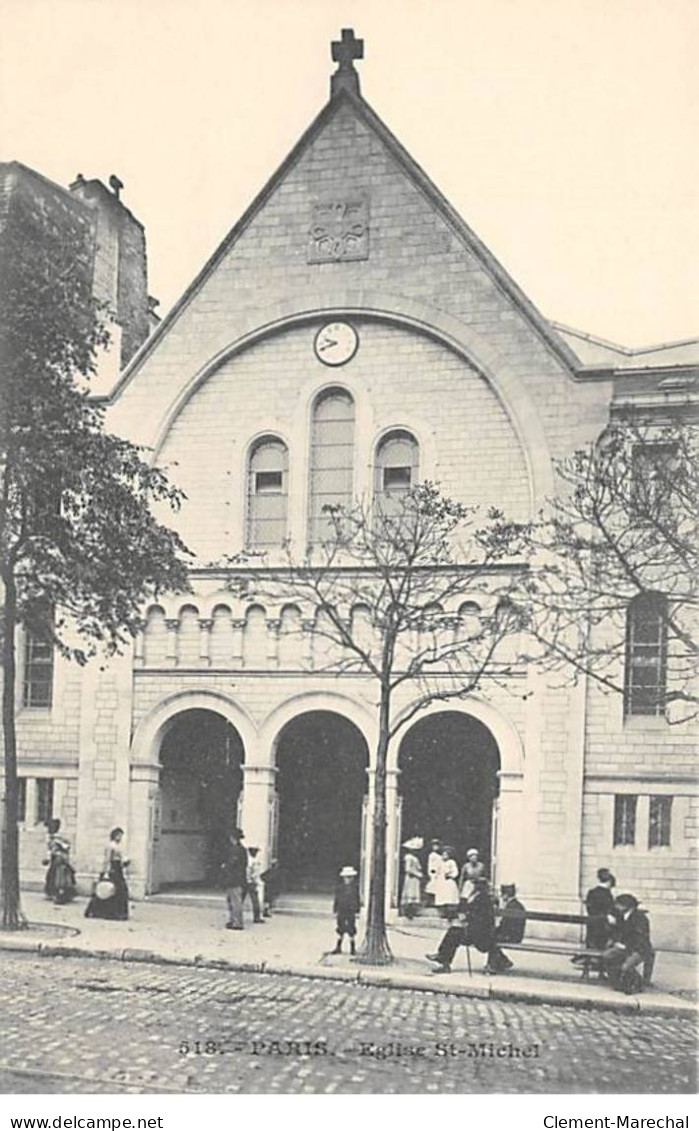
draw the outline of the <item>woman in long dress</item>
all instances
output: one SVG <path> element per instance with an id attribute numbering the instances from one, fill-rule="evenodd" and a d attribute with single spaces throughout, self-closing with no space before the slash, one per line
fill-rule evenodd
<path id="1" fill-rule="evenodd" d="M 92 895 L 85 912 L 85 917 L 119 920 L 128 920 L 128 904 L 129 896 L 124 871 L 129 862 L 124 856 L 122 843 L 124 835 L 123 829 L 117 827 L 111 831 L 109 843 L 105 852 L 104 866 L 98 884 L 103 880 L 111 881 L 114 888 L 114 893 L 105 899 L 99 899 L 96 893 Z"/>
<path id="2" fill-rule="evenodd" d="M 418 914 L 421 904 L 421 886 L 423 875 L 422 865 L 416 853 L 423 845 L 423 839 L 415 837 L 403 844 L 404 851 L 403 866 L 403 881 L 400 900 L 400 912 L 404 917 L 413 918 Z"/>
<path id="3" fill-rule="evenodd" d="M 47 858 L 44 862 L 48 864 L 45 880 L 45 896 L 58 904 L 66 903 L 73 899 L 76 893 L 76 884 L 75 873 L 70 863 L 70 842 L 58 833 L 62 824 L 59 818 L 52 818 L 47 824 L 48 835 Z"/>
<path id="4" fill-rule="evenodd" d="M 441 871 L 435 879 L 435 905 L 440 915 L 447 919 L 453 919 L 458 915 L 459 901 L 459 893 L 458 882 L 459 871 L 454 853 L 454 849 L 450 846 L 445 846 L 442 852 L 443 865 Z"/>

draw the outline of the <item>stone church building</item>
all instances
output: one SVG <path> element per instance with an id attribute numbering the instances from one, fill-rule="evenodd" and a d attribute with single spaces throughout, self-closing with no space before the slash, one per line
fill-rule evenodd
<path id="1" fill-rule="evenodd" d="M 326 892 L 341 864 L 365 869 L 371 822 L 377 718 L 375 685 L 366 676 L 329 671 L 305 610 L 297 603 L 272 603 L 231 591 L 222 559 L 246 549 L 265 554 L 251 570 L 282 568 L 284 539 L 304 546 L 322 526 L 324 504 L 400 490 L 427 478 L 456 500 L 499 507 L 515 519 L 533 515 L 554 490 L 553 460 L 596 438 L 620 410 L 667 413 L 686 405 L 699 370 L 699 341 L 633 351 L 554 324 L 541 315 L 361 96 L 357 69 L 361 43 L 343 31 L 328 102 L 178 302 L 155 329 L 147 295 L 143 230 L 120 199 L 119 189 L 78 178 L 69 199 L 99 218 L 97 259 L 122 327 L 122 367 L 104 383 L 108 429 L 149 447 L 188 497 L 174 523 L 195 556 L 191 594 L 158 601 L 145 611 L 146 631 L 118 660 L 77 669 L 32 640 L 22 641 L 19 722 L 23 879 L 39 883 L 47 815 L 61 816 L 84 887 L 94 877 L 110 827 L 126 828 L 135 897 L 212 884 L 230 822 L 237 819 L 266 859 L 279 858 L 287 892 Z M 415 833 L 482 850 L 496 882 L 515 882 L 527 906 L 573 912 L 603 865 L 650 910 L 658 946 L 689 947 L 695 913 L 697 811 L 696 734 L 604 693 L 591 681 L 551 683 L 524 665 L 502 685 L 486 678 L 476 696 L 430 705 L 406 726 L 388 754 L 389 889 L 395 908 L 400 840 Z M 468 612 L 477 618 L 483 595 L 472 593 Z M 138 282 L 126 294 L 124 271 Z"/>

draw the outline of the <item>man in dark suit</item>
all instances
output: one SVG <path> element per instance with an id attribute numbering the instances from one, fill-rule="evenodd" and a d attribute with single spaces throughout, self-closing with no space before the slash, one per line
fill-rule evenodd
<path id="1" fill-rule="evenodd" d="M 501 973 L 511 968 L 513 964 L 499 948 L 496 939 L 494 910 L 488 882 L 485 878 L 475 879 L 473 893 L 462 905 L 462 925 L 450 927 L 444 936 L 436 953 L 427 955 L 428 959 L 436 963 L 433 973 L 450 973 L 452 961 L 459 946 L 472 946 L 488 956 L 485 973 Z"/>
<path id="2" fill-rule="evenodd" d="M 229 845 L 224 870 L 229 917 L 226 927 L 232 930 L 240 930 L 244 929 L 243 912 L 243 896 L 246 885 L 248 862 L 248 854 L 242 843 L 245 835 L 240 828 L 236 828 L 229 834 Z"/>
<path id="3" fill-rule="evenodd" d="M 640 990 L 643 984 L 648 985 L 651 978 L 655 955 L 651 942 L 649 922 L 646 913 L 639 909 L 638 901 L 633 895 L 626 893 L 617 897 L 615 904 L 618 926 L 614 943 L 605 950 L 602 958 L 604 970 L 614 988 L 628 993 Z M 643 974 L 642 979 L 636 972 L 636 968 L 643 963 Z"/>
<path id="4" fill-rule="evenodd" d="M 523 904 L 516 897 L 516 887 L 513 883 L 500 886 L 501 908 L 500 920 L 496 930 L 496 941 L 501 945 L 520 943 L 524 937 L 526 922 L 526 910 Z"/>

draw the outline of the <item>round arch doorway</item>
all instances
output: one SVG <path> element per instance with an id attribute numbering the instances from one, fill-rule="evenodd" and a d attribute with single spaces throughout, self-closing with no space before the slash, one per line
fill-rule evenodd
<path id="1" fill-rule="evenodd" d="M 163 738 L 160 750 L 159 818 L 153 854 L 155 891 L 170 887 L 210 886 L 218 883 L 227 848 L 228 829 L 237 819 L 238 805 L 243 783 L 242 765 L 244 758 L 243 743 L 236 729 L 216 711 L 196 708 L 184 711 L 175 717 Z"/>
<path id="2" fill-rule="evenodd" d="M 343 716 L 330 711 L 313 711 L 297 716 L 282 729 L 277 746 L 277 781 L 279 816 L 276 853 L 280 866 L 282 885 L 287 892 L 332 892 L 340 867 L 351 864 L 360 871 L 363 827 L 364 801 L 367 789 L 368 748 L 364 737 L 355 725 Z"/>
<path id="3" fill-rule="evenodd" d="M 464 863 L 466 851 L 473 846 L 478 849 L 487 869 L 492 870 L 493 824 L 499 790 L 500 757 L 498 747 L 489 728 L 473 716 L 460 712 L 446 710 L 430 716 L 414 724 L 402 740 L 398 758 L 401 805 L 401 841 L 418 834 L 424 838 L 426 855 L 432 838 L 454 847 L 459 865 Z"/>

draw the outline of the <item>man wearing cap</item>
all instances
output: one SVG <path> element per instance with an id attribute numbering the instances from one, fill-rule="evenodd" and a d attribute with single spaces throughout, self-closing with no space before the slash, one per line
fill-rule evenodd
<path id="1" fill-rule="evenodd" d="M 649 923 L 646 913 L 639 908 L 638 900 L 631 893 L 625 893 L 618 896 L 614 902 L 618 923 L 618 927 L 615 942 L 605 950 L 602 958 L 603 968 L 614 988 L 628 993 L 636 992 L 650 983 L 655 955 L 651 942 Z M 643 963 L 643 974 L 642 979 L 636 972 L 636 968 Z"/>
<path id="2" fill-rule="evenodd" d="M 526 922 L 526 908 L 516 896 L 516 886 L 512 884 L 502 884 L 500 888 L 501 909 L 500 920 L 495 933 L 497 943 L 501 945 L 521 943 L 524 937 Z"/>
<path id="3" fill-rule="evenodd" d="M 244 838 L 244 832 L 239 828 L 234 828 L 229 836 L 229 845 L 224 870 L 229 918 L 225 928 L 233 930 L 240 930 L 244 929 L 243 914 L 243 897 L 246 885 L 248 862 L 248 854 L 241 842 Z"/>
<path id="4" fill-rule="evenodd" d="M 336 887 L 333 909 L 336 919 L 337 942 L 332 953 L 337 954 L 341 953 L 343 936 L 347 933 L 350 943 L 350 954 L 355 955 L 356 918 L 360 908 L 356 869 L 351 866 L 345 866 L 340 870 L 338 883 Z"/>

